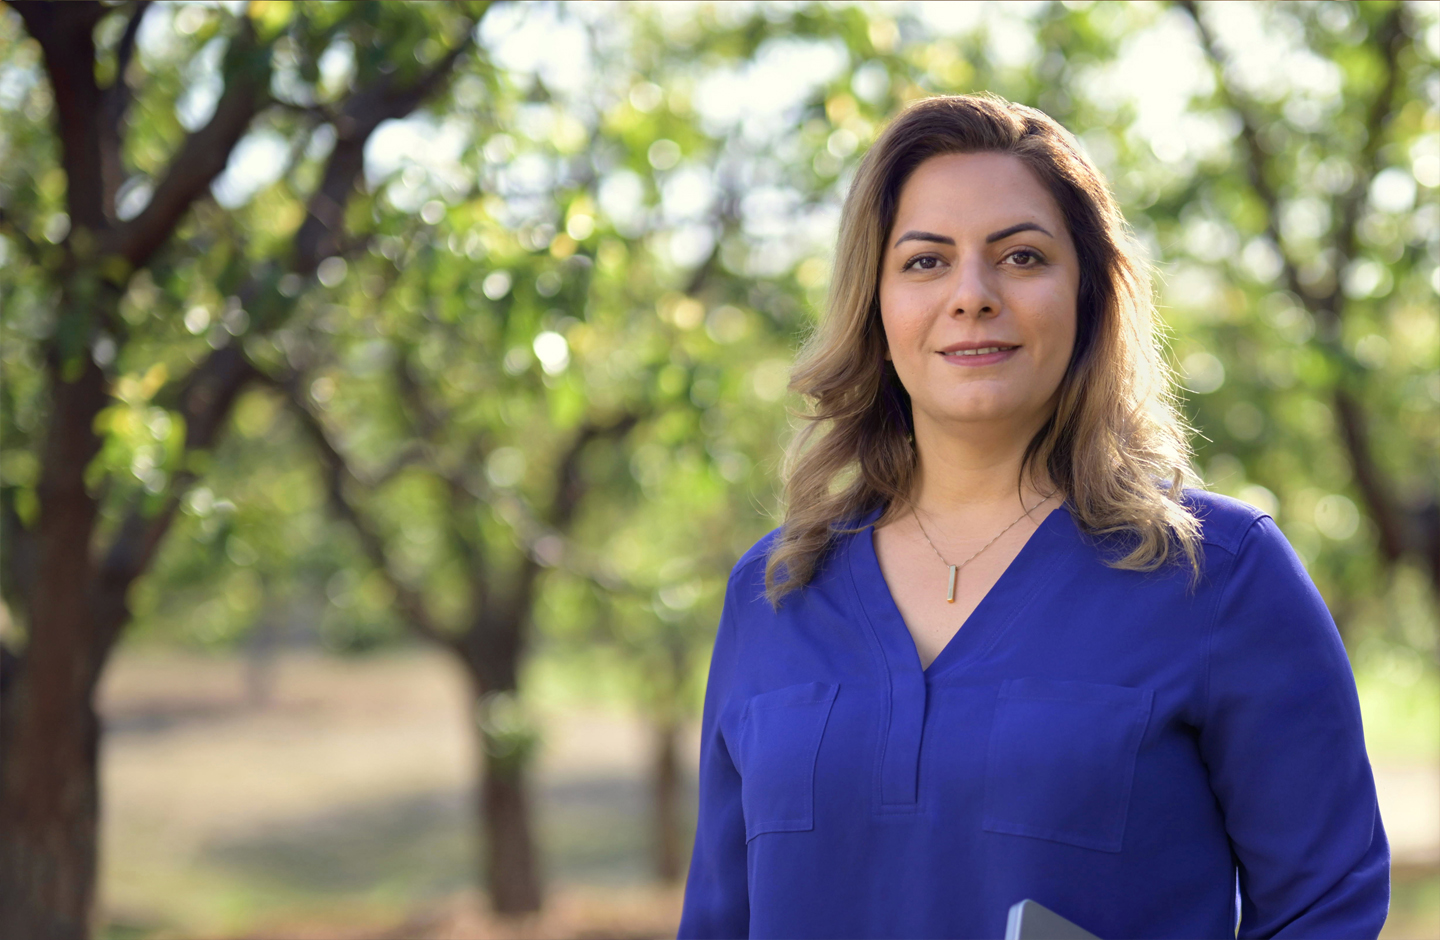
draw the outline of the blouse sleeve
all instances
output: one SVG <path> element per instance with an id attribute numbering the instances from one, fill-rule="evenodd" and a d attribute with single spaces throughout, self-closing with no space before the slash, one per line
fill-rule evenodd
<path id="1" fill-rule="evenodd" d="M 1380 819 L 1352 672 L 1329 610 L 1287 541 L 1267 516 L 1252 523 L 1237 549 L 1230 575 L 1218 601 L 1211 630 L 1206 703 L 1200 746 L 1236 857 L 1242 908 L 1238 937 L 1377 937 L 1385 920 L 1389 901 L 1389 849 Z"/>
<path id="2" fill-rule="evenodd" d="M 696 836 L 686 886 L 678 938 L 746 938 L 749 932 L 746 836 L 741 800 L 741 780 L 721 729 L 720 715 L 728 696 L 735 665 L 734 590 L 733 582 L 721 617 L 711 661 L 703 708 L 698 789 L 699 802 Z"/>

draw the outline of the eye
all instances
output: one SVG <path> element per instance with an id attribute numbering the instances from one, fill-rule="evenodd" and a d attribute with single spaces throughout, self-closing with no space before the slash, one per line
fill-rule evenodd
<path id="1" fill-rule="evenodd" d="M 1044 259 L 1035 250 L 1023 248 L 1009 254 L 1004 260 L 1022 268 L 1037 267 L 1044 263 Z"/>
<path id="2" fill-rule="evenodd" d="M 928 271 L 933 270 L 940 264 L 940 259 L 933 255 L 926 254 L 915 257 L 906 262 L 902 268 L 902 271 L 908 271 L 914 269 L 918 269 Z"/>

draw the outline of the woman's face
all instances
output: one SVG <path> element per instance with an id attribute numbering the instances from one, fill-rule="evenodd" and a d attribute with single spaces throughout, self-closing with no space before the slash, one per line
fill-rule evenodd
<path id="1" fill-rule="evenodd" d="M 1077 254 L 1060 208 L 1046 188 L 1019 158 L 1001 152 L 938 155 L 923 162 L 902 187 L 894 226 L 887 239 L 878 292 L 888 355 L 912 401 L 916 426 L 951 434 L 1009 428 L 1028 438 L 1050 414 L 1075 341 L 1079 271 Z"/>

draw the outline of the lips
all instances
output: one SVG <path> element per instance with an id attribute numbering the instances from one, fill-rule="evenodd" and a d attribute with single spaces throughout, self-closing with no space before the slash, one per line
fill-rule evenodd
<path id="1" fill-rule="evenodd" d="M 994 345 L 981 347 L 960 349 L 945 351 L 941 354 L 947 355 L 960 356 L 973 356 L 990 354 L 1008 351 L 1019 347 L 1018 346 L 1008 345 Z"/>
<path id="2" fill-rule="evenodd" d="M 1012 344 L 996 341 L 972 341 L 953 344 L 937 352 L 950 364 L 962 366 L 985 366 L 1006 361 L 1021 347 L 1017 344 Z"/>

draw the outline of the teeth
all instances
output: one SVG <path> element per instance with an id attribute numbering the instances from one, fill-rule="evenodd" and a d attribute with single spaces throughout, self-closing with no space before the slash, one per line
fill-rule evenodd
<path id="1" fill-rule="evenodd" d="M 1015 347 L 1006 347 L 996 346 L 973 349 L 957 350 L 946 354 L 948 355 L 967 356 L 972 356 L 988 354 L 1014 348 Z"/>

